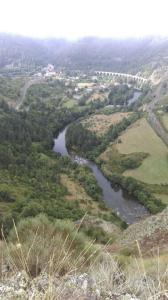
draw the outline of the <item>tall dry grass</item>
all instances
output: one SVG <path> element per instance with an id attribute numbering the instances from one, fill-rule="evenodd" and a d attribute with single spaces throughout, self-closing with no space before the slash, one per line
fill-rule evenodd
<path id="1" fill-rule="evenodd" d="M 22 221 L 16 227 L 15 224 L 7 239 L 4 236 L 4 240 L 0 245 L 0 255 L 1 265 L 9 265 L 9 269 L 4 276 L 10 276 L 20 271 L 25 270 L 30 281 L 38 280 L 41 274 L 47 274 L 47 283 L 42 293 L 37 294 L 35 299 L 53 300 L 78 299 L 85 296 L 86 292 L 77 286 L 67 286 L 67 279 L 85 273 L 94 281 L 94 289 L 100 292 L 100 299 L 105 299 L 109 294 L 114 295 L 121 295 L 122 299 L 128 294 L 143 300 L 163 300 L 168 299 L 168 253 L 164 253 L 160 254 L 158 249 L 158 254 L 151 257 L 143 257 L 138 241 L 137 244 L 137 254 L 128 256 L 122 254 L 122 261 L 119 253 L 112 255 L 106 251 L 106 245 L 100 248 L 94 245 L 94 241 L 88 240 L 84 234 L 79 232 L 80 226 L 76 227 L 70 221 L 62 221 L 50 222 L 43 214 L 35 218 L 29 218 Z M 58 281 L 57 287 L 53 284 L 54 280 Z M 126 263 L 122 263 L 125 258 Z M 1 281 L 3 277 L 1 273 Z"/>
<path id="2" fill-rule="evenodd" d="M 16 228 L 15 224 L 6 241 L 4 236 L 5 246 L 5 250 L 2 249 L 3 257 L 14 270 L 24 270 L 31 276 L 37 276 L 41 271 L 54 274 L 64 275 L 68 273 L 74 272 L 79 269 L 82 270 L 88 266 L 93 258 L 98 254 L 99 250 L 93 243 L 92 241 L 89 241 L 83 233 L 79 232 L 79 226 L 75 227 L 72 222 L 59 220 L 55 222 L 50 222 L 44 215 L 40 215 L 35 218 L 28 218 L 21 221 Z"/>

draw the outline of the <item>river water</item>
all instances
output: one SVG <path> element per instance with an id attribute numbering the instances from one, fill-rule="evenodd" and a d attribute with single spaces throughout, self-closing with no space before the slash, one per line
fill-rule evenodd
<path id="1" fill-rule="evenodd" d="M 133 97 L 128 100 L 128 104 L 127 105 L 129 106 L 137 101 L 140 96 L 142 93 L 139 91 L 135 91 Z"/>
<path id="2" fill-rule="evenodd" d="M 120 188 L 116 190 L 112 187 L 110 181 L 106 179 L 106 178 L 96 164 L 90 161 L 85 159 L 78 156 L 70 156 L 67 149 L 66 144 L 66 135 L 67 127 L 62 131 L 60 132 L 58 136 L 54 141 L 54 146 L 53 150 L 57 153 L 59 153 L 63 156 L 69 156 L 71 159 L 79 164 L 86 165 L 91 169 L 96 179 L 98 184 L 102 190 L 102 197 L 104 201 L 108 207 L 113 209 L 119 216 L 129 224 L 136 222 L 136 221 L 142 217 L 146 216 L 148 213 L 146 208 L 142 205 L 124 193 L 122 189 Z"/>

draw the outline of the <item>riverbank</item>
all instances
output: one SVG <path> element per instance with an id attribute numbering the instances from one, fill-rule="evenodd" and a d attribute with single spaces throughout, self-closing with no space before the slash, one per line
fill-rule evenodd
<path id="1" fill-rule="evenodd" d="M 116 192 L 116 190 L 112 188 L 111 183 L 103 174 L 96 164 L 90 161 L 77 156 L 76 155 L 75 161 L 81 163 L 79 164 L 87 165 L 92 171 L 96 179 L 98 184 L 102 191 L 102 198 L 108 207 L 114 210 L 117 215 L 118 215 L 125 221 L 129 224 L 136 222 L 137 220 L 138 219 L 147 215 L 147 211 L 145 207 L 130 197 L 126 198 L 124 194 L 122 189 L 120 187 Z M 58 136 L 54 141 L 54 146 L 53 150 L 57 153 L 61 154 L 63 156 L 68 156 L 74 159 L 74 157 L 71 157 L 68 152 L 66 145 L 66 135 L 67 127 L 62 131 L 60 132 Z"/>

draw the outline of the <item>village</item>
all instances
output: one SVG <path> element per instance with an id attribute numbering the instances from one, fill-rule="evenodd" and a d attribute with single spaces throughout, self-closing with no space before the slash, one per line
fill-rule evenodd
<path id="1" fill-rule="evenodd" d="M 83 71 L 65 70 L 56 70 L 53 64 L 48 64 L 46 67 L 42 68 L 40 72 L 33 74 L 33 78 L 43 82 L 52 81 L 56 81 L 63 82 L 66 88 L 66 96 L 70 99 L 69 104 L 70 107 L 77 103 L 82 106 L 85 105 L 90 104 L 91 102 L 101 106 L 100 103 L 106 101 L 109 107 L 114 107 L 114 103 L 109 103 L 108 99 L 109 97 L 110 91 L 116 87 L 116 91 L 125 85 L 126 89 L 133 90 L 140 92 L 145 83 L 136 79 L 136 75 L 135 78 L 131 78 L 130 75 L 126 77 L 125 74 L 121 74 L 121 76 L 118 76 L 119 73 L 99 72 L 93 71 L 87 73 Z M 115 103 L 115 107 L 122 107 L 121 103 Z"/>

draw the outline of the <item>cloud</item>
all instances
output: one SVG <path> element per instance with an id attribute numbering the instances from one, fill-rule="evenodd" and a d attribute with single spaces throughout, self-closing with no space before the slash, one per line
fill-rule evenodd
<path id="1" fill-rule="evenodd" d="M 152 35 L 168 35 L 168 21 L 167 17 L 168 5 L 168 0 L 93 0 L 11 0 L 0 0 L 0 32 L 9 32 L 32 36 L 42 37 L 51 36 L 71 38 L 76 38 L 84 36 L 121 37 Z"/>

